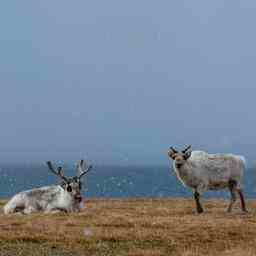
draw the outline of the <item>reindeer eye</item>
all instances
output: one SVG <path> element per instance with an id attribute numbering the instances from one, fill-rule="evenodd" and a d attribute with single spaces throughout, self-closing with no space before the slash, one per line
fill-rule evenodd
<path id="1" fill-rule="evenodd" d="M 69 184 L 67 187 L 67 190 L 68 192 L 72 192 L 72 188 Z"/>

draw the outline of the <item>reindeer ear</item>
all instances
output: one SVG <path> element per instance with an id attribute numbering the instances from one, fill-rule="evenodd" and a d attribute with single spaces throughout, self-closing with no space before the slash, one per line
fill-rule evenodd
<path id="1" fill-rule="evenodd" d="M 187 151 L 187 152 L 183 154 L 185 160 L 189 159 L 191 157 L 192 151 L 188 150 L 190 151 Z"/>

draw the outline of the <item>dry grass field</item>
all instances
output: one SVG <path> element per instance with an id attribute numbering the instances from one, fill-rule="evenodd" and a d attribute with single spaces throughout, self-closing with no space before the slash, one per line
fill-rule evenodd
<path id="1" fill-rule="evenodd" d="M 199 216 L 195 213 L 193 200 L 182 199 L 94 199 L 86 201 L 86 207 L 80 214 L 54 214 L 50 215 L 36 214 L 25 216 L 15 215 L 6 217 L 2 213 L 2 208 L 4 201 L 0 201 L 0 255 L 20 256 L 63 255 L 61 256 L 74 255 L 94 256 L 101 255 L 135 256 L 172 255 L 195 256 L 199 255 L 218 256 L 233 256 L 256 255 L 256 201 L 248 202 L 249 214 L 241 214 L 237 207 L 231 215 L 225 212 L 227 204 L 224 200 L 214 199 L 204 201 L 205 213 Z"/>

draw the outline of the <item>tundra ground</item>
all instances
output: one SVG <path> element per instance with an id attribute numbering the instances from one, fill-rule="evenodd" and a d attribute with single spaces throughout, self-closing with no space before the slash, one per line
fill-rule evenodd
<path id="1" fill-rule="evenodd" d="M 196 214 L 193 199 L 91 199 L 86 201 L 86 207 L 80 214 L 50 214 L 16 215 L 4 216 L 1 211 L 5 201 L 0 201 L 0 255 L 38 256 L 45 255 L 59 255 L 66 256 L 71 255 L 98 256 L 102 255 L 135 256 L 171 255 L 194 256 L 206 255 L 211 256 L 233 256 L 256 255 L 256 201 L 248 201 L 249 214 L 241 214 L 238 207 L 230 214 L 226 213 L 227 201 L 216 199 L 205 200 L 203 204 L 206 211 L 201 215 Z"/>

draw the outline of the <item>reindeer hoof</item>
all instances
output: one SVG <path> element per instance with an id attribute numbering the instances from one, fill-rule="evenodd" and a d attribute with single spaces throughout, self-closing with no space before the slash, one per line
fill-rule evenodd
<path id="1" fill-rule="evenodd" d="M 200 209 L 197 209 L 197 213 L 199 214 L 203 213 L 203 209 L 202 208 L 198 208 Z"/>

